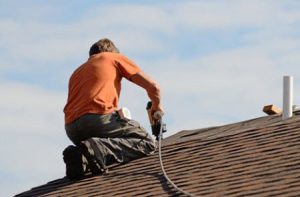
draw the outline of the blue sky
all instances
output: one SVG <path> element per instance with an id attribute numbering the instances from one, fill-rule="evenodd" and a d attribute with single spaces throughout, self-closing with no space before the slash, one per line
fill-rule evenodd
<path id="1" fill-rule="evenodd" d="M 137 63 L 143 70 L 161 85 L 163 102 L 166 113 L 165 119 L 168 129 L 167 137 L 179 131 L 226 124 L 263 116 L 262 106 L 273 103 L 282 108 L 282 78 L 285 74 L 294 76 L 295 104 L 300 103 L 298 94 L 300 75 L 300 2 L 295 0 L 274 0 L 184 1 L 175 0 L 169 1 L 107 1 L 26 1 L 0 0 L 0 89 L 2 93 L 0 97 L 0 154 L 0 196 L 10 196 L 64 176 L 64 164 L 62 160 L 61 152 L 70 142 L 65 135 L 62 110 L 66 101 L 68 80 L 73 70 L 87 59 L 89 46 L 100 38 L 107 37 L 113 40 L 121 52 Z M 120 106 L 126 106 L 131 110 L 132 116 L 149 129 L 149 125 L 145 108 L 147 97 L 145 91 L 124 80 Z"/>

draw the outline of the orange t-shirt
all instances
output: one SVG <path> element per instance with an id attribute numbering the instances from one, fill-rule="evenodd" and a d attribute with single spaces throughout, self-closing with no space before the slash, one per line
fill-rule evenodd
<path id="1" fill-rule="evenodd" d="M 86 113 L 105 114 L 115 111 L 118 107 L 118 103 L 121 87 L 121 79 L 124 77 L 129 80 L 132 76 L 140 71 L 139 67 L 125 56 L 117 53 L 104 52 L 91 56 L 85 63 L 75 70 L 70 79 L 69 84 L 69 88 L 67 104 L 64 108 L 65 118 L 65 124 L 70 123 Z"/>

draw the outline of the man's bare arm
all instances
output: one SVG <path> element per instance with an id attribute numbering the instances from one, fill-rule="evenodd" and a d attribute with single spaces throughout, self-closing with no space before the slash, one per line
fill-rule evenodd
<path id="1" fill-rule="evenodd" d="M 152 102 L 152 111 L 163 111 L 161 105 L 160 101 L 161 97 L 160 96 L 160 88 L 158 84 L 144 73 L 142 71 L 136 74 L 131 77 L 131 81 L 146 90 L 148 95 Z"/>

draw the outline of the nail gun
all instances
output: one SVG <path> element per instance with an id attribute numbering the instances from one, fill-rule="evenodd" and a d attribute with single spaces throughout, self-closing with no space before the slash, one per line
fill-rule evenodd
<path id="1" fill-rule="evenodd" d="M 152 106 L 152 102 L 150 100 L 147 104 L 146 111 L 147 109 L 149 120 L 151 125 L 152 133 L 155 137 L 156 135 L 156 140 L 160 139 L 159 138 L 160 132 L 162 129 L 162 133 L 166 132 L 166 124 L 162 122 L 162 119 L 163 113 L 159 111 L 156 112 L 152 115 L 150 110 Z M 155 119 L 152 118 L 154 117 Z"/>

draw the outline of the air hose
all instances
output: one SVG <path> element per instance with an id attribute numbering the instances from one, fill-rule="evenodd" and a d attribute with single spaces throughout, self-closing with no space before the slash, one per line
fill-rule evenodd
<path id="1" fill-rule="evenodd" d="M 195 196 L 185 191 L 177 186 L 168 176 L 164 168 L 163 161 L 162 162 L 161 146 L 163 131 L 163 127 L 160 128 L 159 139 L 159 157 L 161 169 L 163 173 L 163 174 L 166 179 L 175 189 L 181 193 L 191 197 L 195 197 Z"/>
<path id="2" fill-rule="evenodd" d="M 154 116 L 156 120 L 153 119 L 151 109 L 152 105 L 152 103 L 150 100 L 147 104 L 146 109 L 148 113 L 149 120 L 151 125 L 152 133 L 155 137 L 156 135 L 156 140 L 158 140 L 159 146 L 159 157 L 161 169 L 165 178 L 175 189 L 181 193 L 191 197 L 195 197 L 195 196 L 185 191 L 180 188 L 168 177 L 163 165 L 161 150 L 161 146 L 162 138 L 163 133 L 167 131 L 166 128 L 166 126 L 162 121 L 163 112 L 159 111 L 156 111 L 153 115 Z"/>

